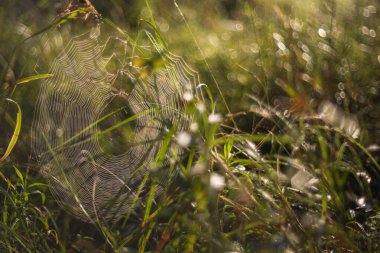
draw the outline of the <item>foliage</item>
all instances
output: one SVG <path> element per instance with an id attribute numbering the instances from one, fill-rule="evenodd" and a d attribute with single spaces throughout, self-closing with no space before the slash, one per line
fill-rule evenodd
<path id="1" fill-rule="evenodd" d="M 344 252 L 378 252 L 380 248 L 380 188 L 379 105 L 378 96 L 380 91 L 379 18 L 380 6 L 376 1 L 366 0 L 274 1 L 169 1 L 93 1 L 91 8 L 77 0 L 68 8 L 62 5 L 60 10 L 53 1 L 4 1 L 0 9 L 0 75 L 0 155 L 5 154 L 10 140 L 16 145 L 4 162 L 0 162 L 0 213 L 0 252 L 317 252 L 321 251 Z M 186 157 L 180 161 L 176 155 L 167 170 L 179 172 L 169 177 L 164 192 L 155 201 L 154 196 L 155 185 L 146 178 L 139 187 L 148 187 L 148 199 L 116 223 L 86 224 L 62 211 L 49 192 L 30 152 L 30 127 L 40 79 L 49 78 L 48 70 L 53 57 L 62 47 L 65 39 L 101 22 L 120 37 L 138 45 L 140 33 L 148 24 L 163 47 L 181 56 L 200 73 L 205 101 L 194 100 L 187 109 L 196 124 L 188 133 L 192 141 L 186 144 Z M 152 58 L 149 64 L 159 67 L 159 59 Z M 170 150 L 164 150 L 158 154 L 157 162 Z M 20 131 L 18 139 L 12 138 L 15 128 Z M 176 142 L 180 136 L 168 136 Z M 21 106 L 14 106 L 8 101 L 15 101 Z M 151 174 L 159 176 L 159 170 Z"/>

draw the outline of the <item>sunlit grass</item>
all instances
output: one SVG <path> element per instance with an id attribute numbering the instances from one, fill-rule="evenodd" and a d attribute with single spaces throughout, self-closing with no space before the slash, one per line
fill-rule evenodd
<path id="1" fill-rule="evenodd" d="M 105 31 L 116 34 L 120 40 L 128 41 L 134 50 L 144 51 L 145 42 L 141 35 L 145 29 L 153 29 L 153 35 L 160 45 L 181 56 L 200 74 L 202 98 L 190 100 L 186 112 L 191 120 L 188 129 L 178 134 L 171 128 L 163 138 L 163 147 L 154 159 L 156 167 L 143 178 L 129 212 L 117 221 L 94 220 L 92 224 L 82 222 L 62 210 L 57 204 L 40 174 L 34 158 L 30 156 L 30 130 L 39 83 L 37 76 L 44 79 L 54 55 L 62 49 L 64 38 L 80 32 L 83 27 L 96 25 L 99 20 L 84 19 L 86 10 L 81 8 L 53 23 L 54 9 L 49 1 L 33 8 L 34 21 L 29 23 L 30 13 L 16 19 L 8 19 L 4 12 L 23 9 L 10 1 L 0 8 L 0 28 L 4 32 L 0 40 L 1 86 L 0 101 L 0 155 L 4 154 L 16 125 L 16 112 L 5 99 L 17 101 L 22 110 L 22 125 L 18 140 L 9 156 L 0 165 L 0 252 L 321 252 L 376 252 L 380 250 L 379 153 L 379 71 L 379 5 L 373 1 L 332 1 L 254 1 L 250 3 L 235 1 L 203 1 L 196 4 L 168 1 L 142 6 L 132 5 L 139 17 L 127 24 L 117 9 L 127 8 L 125 2 L 93 3 L 104 20 Z M 157 178 L 167 177 L 162 193 L 155 197 Z M 157 56 L 140 62 L 158 68 L 162 65 Z M 170 142 L 179 144 L 185 152 L 181 156 Z M 42 9 L 50 14 L 48 20 L 42 13 Z M 17 85 L 18 80 L 29 80 L 22 85 Z M 20 30 L 21 24 L 25 26 L 26 35 Z M 105 131 L 120 127 L 116 124 Z M 162 166 L 169 155 L 169 162 Z"/>

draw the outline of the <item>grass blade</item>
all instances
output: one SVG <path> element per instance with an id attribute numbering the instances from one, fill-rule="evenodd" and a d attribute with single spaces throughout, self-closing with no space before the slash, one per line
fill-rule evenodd
<path id="1" fill-rule="evenodd" d="M 91 12 L 95 9 L 94 8 L 93 6 L 88 6 L 90 7 L 82 8 L 78 9 L 71 12 L 62 18 L 58 20 L 52 24 L 33 34 L 24 40 L 25 41 L 26 41 L 49 30 L 57 27 L 62 24 L 63 24 L 72 19 L 74 19 L 83 14 L 86 14 Z"/>
<path id="2" fill-rule="evenodd" d="M 9 155 L 17 142 L 21 128 L 22 117 L 22 113 L 21 108 L 18 103 L 11 99 L 7 98 L 6 100 L 10 102 L 15 104 L 17 106 L 18 110 L 16 117 L 16 124 L 13 135 L 12 136 L 8 146 L 4 154 L 0 159 L 0 161 L 4 161 Z"/>
<path id="3" fill-rule="evenodd" d="M 17 81 L 16 81 L 15 85 L 27 83 L 35 80 L 44 79 L 49 78 L 55 76 L 52 74 L 39 74 L 41 75 L 36 75 L 20 79 Z"/>

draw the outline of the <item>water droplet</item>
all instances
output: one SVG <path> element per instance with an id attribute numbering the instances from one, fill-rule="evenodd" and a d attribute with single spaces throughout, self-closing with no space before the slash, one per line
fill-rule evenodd
<path id="1" fill-rule="evenodd" d="M 63 133 L 63 130 L 59 128 L 56 130 L 56 136 L 58 137 L 62 137 Z"/>
<path id="2" fill-rule="evenodd" d="M 294 31 L 301 32 L 302 30 L 302 24 L 299 19 L 295 18 L 296 19 L 291 19 L 290 21 L 290 25 Z"/>
<path id="3" fill-rule="evenodd" d="M 190 134 L 186 132 L 179 132 L 177 136 L 177 142 L 180 146 L 185 147 L 189 146 L 191 142 L 192 138 Z"/>
<path id="4" fill-rule="evenodd" d="M 283 42 L 284 40 L 284 39 L 281 35 L 277 33 L 273 33 L 273 37 L 276 41 Z"/>
<path id="5" fill-rule="evenodd" d="M 202 102 L 198 102 L 196 105 L 197 110 L 201 113 L 205 112 L 206 108 L 204 104 Z"/>
<path id="6" fill-rule="evenodd" d="M 245 166 L 241 165 L 237 165 L 233 171 L 234 172 L 238 172 L 245 171 L 246 170 Z"/>
<path id="7" fill-rule="evenodd" d="M 362 26 L 361 31 L 364 35 L 368 35 L 369 34 L 369 30 L 367 26 Z"/>
<path id="8" fill-rule="evenodd" d="M 318 33 L 320 37 L 325 38 L 327 34 L 326 32 L 323 28 L 319 28 Z"/>
<path id="9" fill-rule="evenodd" d="M 204 163 L 199 163 L 199 162 L 195 164 L 191 169 L 191 174 L 194 175 L 199 175 L 205 173 L 207 169 Z"/>
<path id="10" fill-rule="evenodd" d="M 266 185 L 268 185 L 270 182 L 270 180 L 266 178 L 262 177 L 264 178 L 261 178 L 261 181 Z"/>
<path id="11" fill-rule="evenodd" d="M 362 178 L 368 183 L 372 182 L 371 181 L 371 177 L 365 172 L 357 172 L 356 174 L 357 176 Z"/>
<path id="12" fill-rule="evenodd" d="M 192 122 L 190 125 L 189 130 L 190 128 L 190 131 L 194 133 L 194 132 L 198 131 L 199 128 L 197 123 L 196 122 Z"/>
<path id="13" fill-rule="evenodd" d="M 333 53 L 333 52 L 332 48 L 328 45 L 324 43 L 320 42 L 318 42 L 318 47 L 323 50 L 329 53 Z"/>
<path id="14" fill-rule="evenodd" d="M 210 114 L 208 117 L 208 122 L 211 124 L 213 124 L 221 122 L 222 118 L 223 117 L 219 114 Z"/>
<path id="15" fill-rule="evenodd" d="M 334 127 L 338 127 L 343 130 L 354 138 L 358 138 L 360 134 L 360 129 L 359 124 L 355 116 L 346 116 L 343 110 L 339 107 L 330 102 L 326 101 L 320 105 L 319 110 L 319 114 L 322 120 Z M 341 92 L 337 92 L 335 95 L 338 102 L 342 102 Z"/>
<path id="16" fill-rule="evenodd" d="M 243 24 L 239 23 L 238 22 L 235 26 L 236 30 L 239 31 L 243 31 L 244 29 L 244 28 Z"/>
<path id="17" fill-rule="evenodd" d="M 355 218 L 356 214 L 354 210 L 350 209 L 349 208 L 349 213 L 352 219 Z"/>
<path id="18" fill-rule="evenodd" d="M 290 117 L 290 112 L 287 110 L 286 109 L 283 113 L 284 117 L 286 118 Z"/>
<path id="19" fill-rule="evenodd" d="M 303 75 L 302 73 L 302 78 L 305 82 L 309 82 L 309 84 L 312 80 L 312 79 L 308 74 L 304 73 Z"/>
<path id="20" fill-rule="evenodd" d="M 222 190 L 225 186 L 225 178 L 222 176 L 216 173 L 212 173 L 210 177 L 210 187 L 216 190 Z"/>
<path id="21" fill-rule="evenodd" d="M 251 49 L 251 52 L 255 54 L 259 53 L 260 49 L 259 45 L 256 43 L 252 43 L 251 46 L 250 51 Z"/>
<path id="22" fill-rule="evenodd" d="M 369 32 L 369 36 L 373 37 L 374 39 L 376 37 L 376 33 L 374 29 L 370 29 Z"/>
<path id="23" fill-rule="evenodd" d="M 372 14 L 375 14 L 377 11 L 376 7 L 374 5 L 370 5 L 367 7 L 368 11 Z"/>
<path id="24" fill-rule="evenodd" d="M 184 100 L 189 102 L 193 100 L 193 94 L 191 92 L 187 91 L 185 92 L 184 92 L 183 96 Z"/>
<path id="25" fill-rule="evenodd" d="M 358 199 L 357 198 L 356 202 L 359 207 L 364 207 L 366 204 L 365 198 L 363 197 L 362 197 Z"/>
<path id="26" fill-rule="evenodd" d="M 309 173 L 306 171 L 300 170 L 290 179 L 291 183 L 292 187 L 293 187 L 300 190 L 308 190 L 312 189 L 314 185 L 318 183 L 318 179 L 315 178 Z"/>
<path id="27" fill-rule="evenodd" d="M 363 16 L 368 18 L 370 16 L 370 12 L 368 8 L 367 7 L 363 9 Z"/>
<path id="28" fill-rule="evenodd" d="M 312 59 L 310 55 L 304 52 L 302 55 L 302 58 L 307 62 L 312 62 Z"/>
<path id="29" fill-rule="evenodd" d="M 285 44 L 284 43 L 279 41 L 278 43 L 277 41 L 277 45 L 280 50 L 285 50 L 286 48 Z"/>
<path id="30" fill-rule="evenodd" d="M 369 146 L 368 145 L 367 150 L 371 152 L 375 152 L 379 150 L 380 150 L 380 146 L 376 144 L 373 144 Z"/>
<path id="31" fill-rule="evenodd" d="M 219 38 L 218 38 L 216 34 L 210 33 L 207 37 L 208 40 L 210 44 L 214 46 L 214 47 L 218 47 L 220 44 Z"/>

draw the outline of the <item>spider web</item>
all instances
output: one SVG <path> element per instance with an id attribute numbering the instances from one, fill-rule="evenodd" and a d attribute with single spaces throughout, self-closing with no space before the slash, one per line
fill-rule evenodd
<path id="1" fill-rule="evenodd" d="M 133 49 L 123 41 L 111 37 L 104 43 L 100 42 L 100 30 L 96 29 L 72 39 L 54 61 L 50 73 L 54 75 L 41 84 L 32 130 L 32 148 L 39 162 L 41 174 L 46 177 L 50 190 L 57 201 L 63 208 L 84 221 L 105 220 L 117 220 L 130 209 L 140 186 L 156 158 L 170 134 L 188 129 L 190 117 L 184 112 L 188 102 L 182 96 L 190 92 L 195 98 L 199 98 L 196 87 L 199 82 L 197 74 L 179 57 L 172 54 L 161 48 L 150 33 L 146 33 L 151 45 L 144 48 L 143 56 L 125 57 Z M 171 141 L 160 166 L 168 166 L 170 154 L 176 153 L 179 158 L 184 151 Z M 168 178 L 165 173 L 158 180 L 156 193 L 161 193 Z M 146 53 L 157 58 L 160 63 L 158 67 L 149 63 Z M 122 47 L 111 47 L 112 54 L 105 55 L 113 42 Z M 144 198 L 143 194 L 137 198 Z"/>

